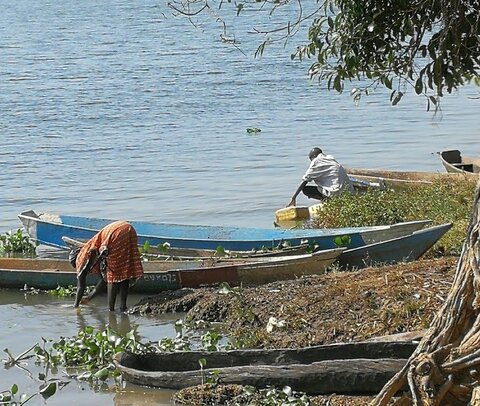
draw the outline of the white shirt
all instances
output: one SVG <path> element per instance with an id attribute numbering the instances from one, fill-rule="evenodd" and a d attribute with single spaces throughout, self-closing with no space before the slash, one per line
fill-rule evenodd
<path id="1" fill-rule="evenodd" d="M 314 181 L 316 184 L 319 191 L 324 195 L 328 197 L 341 191 L 353 191 L 353 187 L 349 178 L 345 170 L 331 155 L 319 154 L 316 158 L 311 161 L 310 165 L 302 179 L 305 181 Z"/>

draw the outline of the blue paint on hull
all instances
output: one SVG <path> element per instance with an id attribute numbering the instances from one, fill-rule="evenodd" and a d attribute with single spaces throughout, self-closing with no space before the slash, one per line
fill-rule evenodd
<path id="1" fill-rule="evenodd" d="M 416 260 L 438 241 L 451 227 L 451 223 L 431 227 L 424 230 L 417 231 L 407 236 L 392 239 L 344 251 L 340 256 L 338 260 L 339 264 L 344 267 L 355 268 L 362 268 L 366 266 L 378 264 L 391 264 L 404 261 L 405 262 Z"/>
<path id="2" fill-rule="evenodd" d="M 319 249 L 331 249 L 337 247 L 333 239 L 338 236 L 348 235 L 351 239 L 349 248 L 359 247 L 365 245 L 362 233 L 378 230 L 385 227 L 369 227 L 326 229 L 306 229 L 294 230 L 203 226 L 183 225 L 134 221 L 129 221 L 136 230 L 141 246 L 146 240 L 153 246 L 165 243 L 169 243 L 171 247 L 215 250 L 220 246 L 227 250 L 244 251 L 265 248 L 275 248 L 284 243 L 295 246 L 306 242 L 319 245 Z M 59 247 L 67 247 L 61 238 L 64 236 L 79 240 L 86 240 L 90 238 L 99 230 L 114 220 L 110 219 L 100 219 L 75 216 L 59 216 L 59 222 L 49 222 L 32 216 L 32 211 L 29 217 L 26 212 L 19 215 L 22 222 L 26 216 L 35 225 L 35 231 L 29 230 L 31 236 L 42 244 Z"/>

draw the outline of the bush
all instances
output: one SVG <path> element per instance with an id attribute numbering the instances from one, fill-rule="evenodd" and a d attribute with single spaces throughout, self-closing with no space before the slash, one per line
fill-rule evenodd
<path id="1" fill-rule="evenodd" d="M 35 254 L 36 245 L 30 241 L 30 237 L 23 235 L 22 229 L 18 229 L 15 233 L 10 232 L 6 232 L 4 235 L 0 235 L 0 253 L 11 254 L 19 253 L 24 254 L 28 254 L 32 255 Z"/>
<path id="2" fill-rule="evenodd" d="M 438 177 L 431 185 L 405 187 L 398 190 L 389 189 L 384 191 L 369 189 L 363 193 L 353 195 L 349 194 L 343 194 L 327 200 L 320 213 L 313 223 L 315 227 L 356 227 L 394 224 L 398 222 L 430 219 L 435 225 L 449 222 L 453 223 L 452 229 L 434 246 L 433 253 L 447 255 L 459 255 L 465 238 L 466 229 L 470 220 L 476 184 L 476 179 L 446 179 Z"/>

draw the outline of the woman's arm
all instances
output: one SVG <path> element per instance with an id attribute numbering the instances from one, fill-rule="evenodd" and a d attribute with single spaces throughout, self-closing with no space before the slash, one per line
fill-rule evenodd
<path id="1" fill-rule="evenodd" d="M 80 301 L 81 304 L 85 304 L 87 303 L 96 296 L 100 293 L 103 293 L 105 290 L 107 285 L 105 281 L 103 279 L 101 275 L 100 274 L 100 278 L 97 284 L 94 289 L 87 297 Z"/>
<path id="2" fill-rule="evenodd" d="M 77 289 L 74 307 L 78 307 L 80 305 L 86 286 L 86 278 L 90 270 L 93 265 L 96 258 L 96 250 L 92 249 L 90 252 L 89 257 L 85 265 L 83 265 L 77 275 Z"/>

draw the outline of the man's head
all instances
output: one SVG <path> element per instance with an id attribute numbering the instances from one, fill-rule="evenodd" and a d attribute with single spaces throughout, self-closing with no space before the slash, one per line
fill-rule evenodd
<path id="1" fill-rule="evenodd" d="M 309 153 L 309 158 L 311 161 L 317 157 L 318 155 L 322 153 L 322 150 L 320 148 L 316 147 L 313 147 Z"/>

